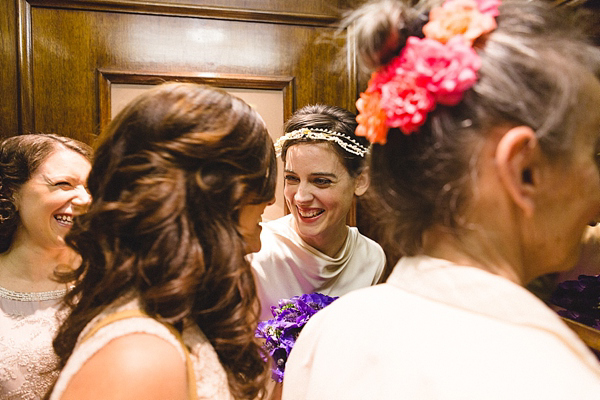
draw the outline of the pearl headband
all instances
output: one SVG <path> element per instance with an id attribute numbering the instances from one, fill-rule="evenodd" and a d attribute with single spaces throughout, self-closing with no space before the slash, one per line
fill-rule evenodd
<path id="1" fill-rule="evenodd" d="M 285 134 L 278 138 L 274 145 L 277 157 L 281 156 L 284 143 L 289 140 L 301 139 L 320 140 L 332 141 L 339 145 L 344 150 L 349 153 L 362 157 L 368 152 L 368 148 L 362 145 L 351 137 L 331 130 L 319 128 L 303 128 Z"/>

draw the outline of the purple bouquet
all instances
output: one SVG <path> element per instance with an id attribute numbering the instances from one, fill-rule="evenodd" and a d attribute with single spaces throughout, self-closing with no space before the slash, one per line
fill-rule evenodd
<path id="1" fill-rule="evenodd" d="M 269 353 L 274 362 L 272 378 L 278 382 L 282 382 L 287 359 L 300 332 L 309 319 L 317 312 L 333 302 L 339 297 L 332 297 L 319 293 L 312 293 L 299 296 L 295 296 L 290 299 L 283 299 L 279 301 L 277 306 L 271 306 L 271 311 L 274 318 L 269 320 L 260 322 L 256 331 L 256 337 L 265 339 L 264 349 Z"/>
<path id="2" fill-rule="evenodd" d="M 593 276 L 585 275 L 580 275 L 577 280 L 571 280 L 560 283 L 552 296 L 551 302 L 564 309 L 558 311 L 559 315 L 582 323 L 596 329 L 600 330 L 600 275 Z"/>

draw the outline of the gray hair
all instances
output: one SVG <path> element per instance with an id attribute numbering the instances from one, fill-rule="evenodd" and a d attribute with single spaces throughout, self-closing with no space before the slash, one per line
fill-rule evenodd
<path id="1" fill-rule="evenodd" d="M 452 229 L 462 228 L 461 213 L 472 193 L 471 183 L 476 175 L 475 162 L 484 139 L 495 126 L 530 126 L 536 133 L 541 148 L 550 159 L 558 159 L 572 152 L 573 135 L 579 121 L 573 117 L 587 70 L 600 77 L 600 50 L 583 34 L 585 27 L 567 7 L 554 8 L 545 2 L 533 0 L 502 0 L 497 19 L 497 29 L 475 41 L 474 47 L 482 61 L 477 83 L 465 93 L 463 100 L 456 106 L 437 106 L 427 117 L 427 122 L 413 135 L 403 135 L 396 129 L 390 129 L 386 146 L 374 145 L 370 160 L 375 203 L 385 227 L 387 240 L 400 247 L 405 254 L 414 254 L 420 250 L 422 233 L 435 223 Z M 417 36 L 425 23 L 423 10 L 438 2 L 420 2 L 414 7 L 403 1 L 381 0 L 368 3 L 347 17 L 346 24 L 354 27 L 354 36 L 363 64 L 371 67 L 384 65 L 390 58 L 389 50 L 393 48 L 397 56 L 409 35 Z M 385 35 L 396 38 L 394 44 L 387 40 L 386 48 L 382 48 Z"/>

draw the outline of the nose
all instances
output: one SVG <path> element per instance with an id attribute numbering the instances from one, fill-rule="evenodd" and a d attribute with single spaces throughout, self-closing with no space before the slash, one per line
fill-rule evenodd
<path id="1" fill-rule="evenodd" d="M 307 203 L 309 203 L 313 198 L 312 192 L 309 185 L 302 183 L 298 185 L 297 190 L 294 196 L 295 201 L 300 204 Z"/>
<path id="2" fill-rule="evenodd" d="M 72 202 L 73 205 L 82 207 L 86 207 L 90 204 L 91 200 L 91 196 L 87 190 L 83 185 L 78 185 L 80 186 L 75 187 L 75 194 L 71 202 Z"/>

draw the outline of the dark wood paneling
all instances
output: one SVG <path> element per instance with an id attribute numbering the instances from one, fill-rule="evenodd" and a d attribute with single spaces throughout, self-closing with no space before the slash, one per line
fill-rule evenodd
<path id="1" fill-rule="evenodd" d="M 19 130 L 18 121 L 18 104 L 19 100 L 18 96 L 17 59 L 17 37 L 16 12 L 14 0 L 0 0 L 2 7 L 0 11 L 0 44 L 1 48 L 0 59 L 0 93 L 3 93 L 0 97 L 0 138 L 16 135 Z"/>
<path id="2" fill-rule="evenodd" d="M 344 12 L 352 8 L 352 4 L 358 4 L 361 0 L 311 0 L 299 1 L 277 0 L 206 0 L 202 1 L 192 0 L 183 2 L 179 0 L 163 0 L 159 2 L 154 2 L 134 0 L 29 0 L 33 4 L 40 7 L 46 6 L 56 8 L 73 8 L 135 12 L 143 12 L 165 14 L 196 14 L 221 18 L 230 18 L 234 13 L 238 14 L 232 19 L 240 19 L 257 18 L 263 20 L 284 20 L 290 23 L 297 23 L 302 24 L 311 19 L 319 24 L 337 21 Z"/>
<path id="3" fill-rule="evenodd" d="M 51 131 L 90 141 L 93 134 L 98 134 L 97 73 L 98 69 L 168 73 L 185 76 L 192 74 L 231 74 L 255 76 L 292 76 L 296 83 L 294 104 L 300 107 L 306 104 L 318 102 L 333 104 L 352 109 L 356 91 L 356 80 L 352 66 L 338 62 L 343 39 L 332 39 L 335 28 L 328 25 L 320 26 L 209 18 L 192 15 L 178 16 L 136 12 L 130 13 L 107 10 L 95 10 L 52 7 L 45 1 L 42 6 L 30 1 L 30 30 L 22 42 L 31 41 L 30 58 L 23 64 L 22 75 L 30 77 L 23 82 L 31 82 L 32 101 L 24 100 L 25 108 L 30 107 L 30 130 Z M 22 85 L 25 93 L 28 89 L 27 85 Z"/>

